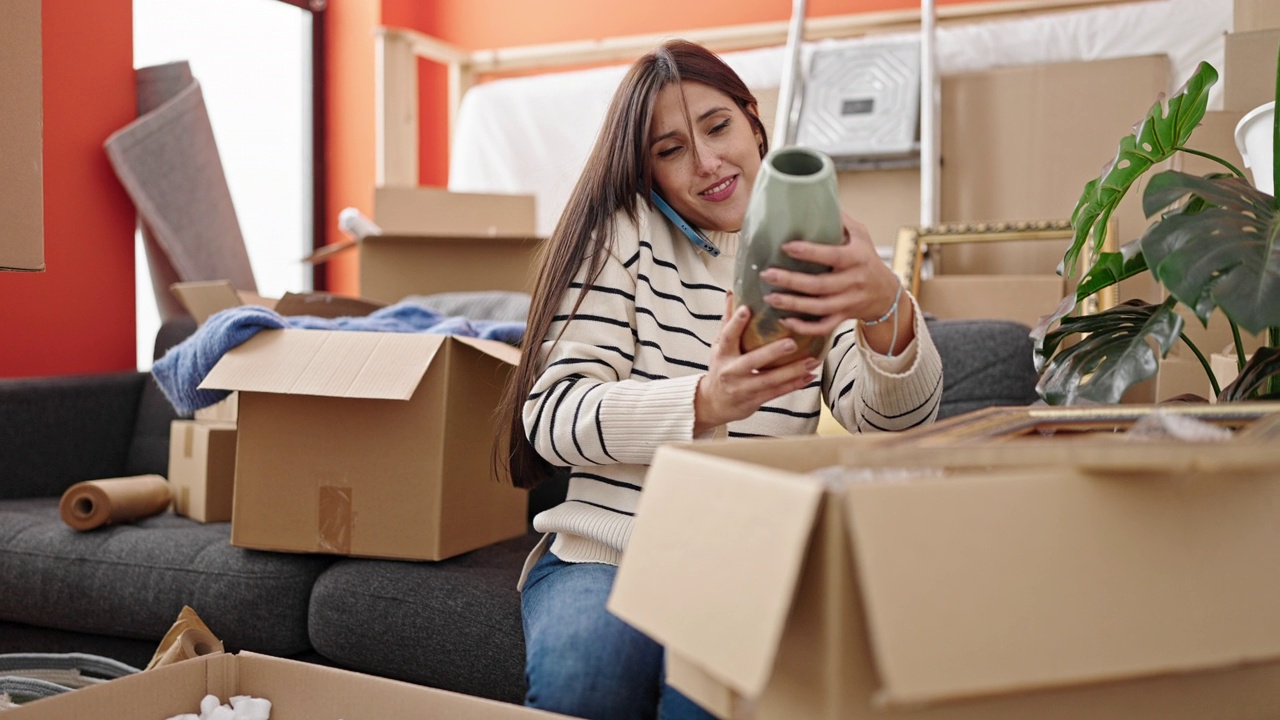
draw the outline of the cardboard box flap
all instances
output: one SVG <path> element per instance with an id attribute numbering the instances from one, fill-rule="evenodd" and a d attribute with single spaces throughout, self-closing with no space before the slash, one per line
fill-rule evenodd
<path id="1" fill-rule="evenodd" d="M 822 485 L 802 475 L 704 456 L 687 448 L 660 447 L 649 472 L 627 549 L 608 603 L 608 609 L 741 694 L 756 697 L 768 682 L 823 493 Z M 736 472 L 705 472 L 709 466 L 723 468 L 728 461 Z M 695 474 L 702 480 L 696 485 L 679 481 Z"/>
<path id="2" fill-rule="evenodd" d="M 519 364 L 521 352 L 517 347 L 499 341 L 460 336 L 453 336 L 457 342 L 471 347 L 490 357 L 514 366 Z"/>
<path id="3" fill-rule="evenodd" d="M 884 701 L 890 704 L 909 704 L 1231 666 L 1280 656 L 1280 580 L 1273 571 L 1280 547 L 1274 512 L 1280 505 L 1280 482 L 1257 471 L 1224 477 L 1209 473 L 1092 475 L 1047 465 L 1017 472 L 988 469 L 946 479 L 851 485 L 844 495 L 858 577 Z"/>
<path id="4" fill-rule="evenodd" d="M 423 333 L 401 333 L 284 329 L 260 331 L 246 342 L 225 353 L 200 385 L 200 389 L 214 389 L 336 397 L 409 400 L 447 336 Z"/>

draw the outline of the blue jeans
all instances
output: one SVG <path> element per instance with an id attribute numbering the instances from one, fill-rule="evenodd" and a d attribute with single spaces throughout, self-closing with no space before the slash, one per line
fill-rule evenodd
<path id="1" fill-rule="evenodd" d="M 664 682 L 664 652 L 660 645 L 608 612 L 604 606 L 618 568 L 598 563 L 565 563 L 548 551 L 531 569 L 522 592 L 522 615 L 526 647 L 527 705 L 572 716 L 601 720 L 714 720 L 714 717 Z"/>

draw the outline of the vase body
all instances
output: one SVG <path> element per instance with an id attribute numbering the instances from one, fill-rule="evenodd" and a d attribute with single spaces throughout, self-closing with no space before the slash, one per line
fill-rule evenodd
<path id="1" fill-rule="evenodd" d="M 742 338 L 742 350 L 746 352 L 778 339 L 793 337 L 797 345 L 796 351 L 772 366 L 782 365 L 803 357 L 821 357 L 828 337 L 793 334 L 780 320 L 797 314 L 775 309 L 764 302 L 762 297 L 778 289 L 760 279 L 759 273 L 770 267 L 812 273 L 828 272 L 830 267 L 793 259 L 781 250 L 782 244 L 796 240 L 827 244 L 842 244 L 844 240 L 834 164 L 828 156 L 812 149 L 794 146 L 770 151 L 763 160 L 752 189 L 743 221 L 740 246 L 735 268 L 734 293 L 736 306 L 747 305 L 751 311 L 751 318 Z"/>

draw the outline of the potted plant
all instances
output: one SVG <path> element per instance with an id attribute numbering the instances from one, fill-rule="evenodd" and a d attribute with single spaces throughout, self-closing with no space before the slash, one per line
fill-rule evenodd
<path id="1" fill-rule="evenodd" d="M 1081 278 L 1076 291 L 1033 329 L 1040 396 L 1051 405 L 1118 402 L 1127 388 L 1156 374 L 1159 362 L 1178 341 L 1186 342 L 1206 371 L 1219 401 L 1280 398 L 1280 209 L 1275 196 L 1261 191 L 1232 163 L 1186 145 L 1207 110 L 1209 89 L 1219 77 L 1211 64 L 1201 63 L 1187 83 L 1166 102 L 1157 101 L 1132 134 L 1121 139 L 1117 154 L 1097 179 L 1088 182 L 1072 215 L 1073 240 L 1058 271 L 1071 275 L 1088 248 L 1097 258 Z M 1170 170 L 1151 175 L 1143 195 L 1143 212 L 1152 221 L 1141 237 L 1126 244 L 1117 252 L 1100 252 L 1111 215 L 1134 182 L 1179 151 L 1218 161 L 1223 171 L 1201 176 Z M 1231 327 L 1240 374 L 1230 386 L 1220 389 L 1203 351 L 1183 335 L 1183 317 L 1174 310 L 1179 303 L 1189 307 L 1203 324 L 1220 307 Z M 1080 302 L 1123 280 L 1147 272 L 1167 291 L 1168 299 L 1156 305 L 1135 299 L 1094 314 L 1075 314 Z M 1274 155 L 1280 127 L 1272 112 L 1272 163 L 1253 163 L 1255 173 L 1280 174 Z M 1246 363 L 1240 331 L 1263 335 L 1265 344 Z"/>

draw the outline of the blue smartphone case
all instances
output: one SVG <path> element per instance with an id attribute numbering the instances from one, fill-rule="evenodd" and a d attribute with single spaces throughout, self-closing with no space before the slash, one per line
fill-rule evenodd
<path id="1" fill-rule="evenodd" d="M 673 222 L 694 245 L 714 257 L 720 255 L 720 250 L 699 230 L 688 223 L 652 189 L 649 196 L 653 202 L 664 215 Z"/>

